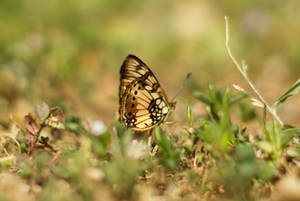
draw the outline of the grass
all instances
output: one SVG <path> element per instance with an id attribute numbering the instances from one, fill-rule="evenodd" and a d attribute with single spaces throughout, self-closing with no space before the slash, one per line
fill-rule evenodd
<path id="1" fill-rule="evenodd" d="M 187 106 L 186 119 L 178 132 L 170 134 L 157 127 L 154 130 L 152 143 L 147 143 L 148 133 L 140 134 L 138 138 L 120 122 L 99 133 L 95 134 L 84 120 L 74 116 L 62 116 L 61 110 L 56 107 L 52 108 L 45 103 L 37 105 L 35 112 L 25 116 L 25 121 L 21 125 L 11 122 L 13 127 L 6 137 L 1 137 L 2 155 L 0 163 L 1 167 L 1 200 L 75 200 L 114 200 L 167 200 L 258 200 L 262 198 L 271 198 L 275 192 L 274 187 L 288 174 L 297 177 L 293 172 L 299 170 L 299 139 L 300 129 L 291 126 L 281 127 L 277 120 L 259 128 L 260 134 L 253 138 L 247 131 L 247 127 L 241 127 L 231 121 L 231 108 L 248 98 L 246 93 L 232 94 L 230 88 L 218 89 L 213 85 L 208 85 L 209 93 L 195 92 L 195 97 L 206 105 L 206 114 L 201 117 L 194 117 L 191 107 Z M 249 113 L 251 106 L 246 104 L 240 108 L 241 119 Z M 247 120 L 255 120 L 255 116 L 251 115 Z M 13 185 L 14 190 L 5 190 Z"/>

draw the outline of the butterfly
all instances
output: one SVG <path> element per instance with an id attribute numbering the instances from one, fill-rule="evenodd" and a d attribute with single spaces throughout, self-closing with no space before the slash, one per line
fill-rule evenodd
<path id="1" fill-rule="evenodd" d="M 164 122 L 167 118 L 169 114 L 175 107 L 175 102 L 169 102 L 167 97 L 165 93 L 157 79 L 153 73 L 150 69 L 142 60 L 137 57 L 133 55 L 128 55 L 121 66 L 120 75 L 119 100 L 119 120 L 125 123 L 126 127 L 131 128 L 136 131 L 145 131 L 150 129 Z"/>

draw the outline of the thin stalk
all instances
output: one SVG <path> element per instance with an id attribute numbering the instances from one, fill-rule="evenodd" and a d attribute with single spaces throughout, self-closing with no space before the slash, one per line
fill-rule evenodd
<path id="1" fill-rule="evenodd" d="M 266 107 L 267 109 L 272 115 L 279 123 L 282 127 L 284 125 L 280 118 L 279 117 L 276 113 L 263 97 L 259 91 L 254 85 L 250 79 L 249 78 L 246 72 L 247 67 L 243 62 L 242 64 L 242 68 L 241 66 L 237 61 L 233 55 L 229 46 L 229 21 L 227 16 L 225 16 L 226 40 L 225 44 L 227 52 L 229 55 L 229 56 L 237 68 L 244 78 L 256 95 L 260 100 Z"/>

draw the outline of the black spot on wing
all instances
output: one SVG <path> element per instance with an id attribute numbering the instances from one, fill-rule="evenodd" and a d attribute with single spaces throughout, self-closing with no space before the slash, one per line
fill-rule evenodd
<path id="1" fill-rule="evenodd" d="M 159 103 L 158 105 L 157 102 L 162 103 L 163 100 L 162 97 L 157 98 L 152 100 L 151 101 L 149 105 L 148 109 L 150 113 L 150 117 L 152 121 L 152 125 L 158 124 L 160 122 L 166 117 L 166 114 L 163 114 L 162 108 L 159 107 Z"/>

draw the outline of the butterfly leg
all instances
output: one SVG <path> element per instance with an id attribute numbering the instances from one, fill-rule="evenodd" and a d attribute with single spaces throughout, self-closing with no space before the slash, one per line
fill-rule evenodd
<path id="1" fill-rule="evenodd" d="M 155 146 L 152 151 L 151 156 L 154 157 L 155 156 L 157 152 L 159 147 L 157 146 L 159 145 L 155 145 Z"/>
<path id="2" fill-rule="evenodd" d="M 155 128 L 152 128 L 150 129 L 148 135 L 149 133 L 148 142 L 148 146 L 151 147 L 152 147 L 155 140 L 154 129 Z"/>
<path id="3" fill-rule="evenodd" d="M 152 147 L 152 136 L 149 136 L 148 139 L 148 144 L 147 142 L 148 147 Z"/>
<path id="4" fill-rule="evenodd" d="M 150 128 L 149 134 L 150 134 L 148 138 L 148 145 L 151 149 L 154 145 L 154 147 L 151 152 L 151 156 L 154 157 L 156 154 L 158 150 L 158 146 L 155 142 L 154 128 L 152 128 L 151 130 Z"/>

